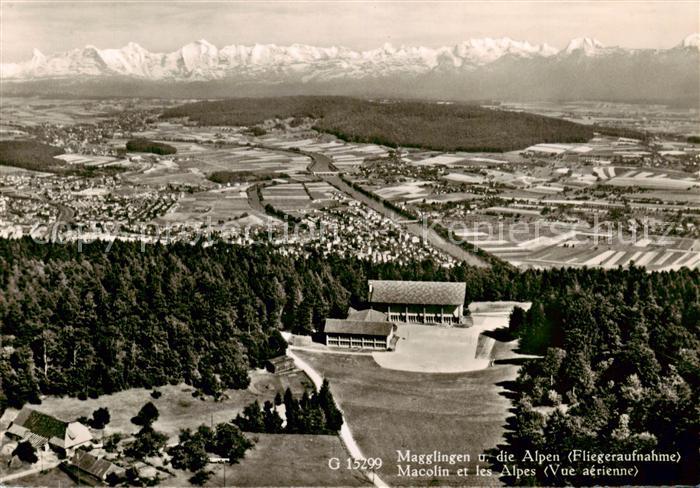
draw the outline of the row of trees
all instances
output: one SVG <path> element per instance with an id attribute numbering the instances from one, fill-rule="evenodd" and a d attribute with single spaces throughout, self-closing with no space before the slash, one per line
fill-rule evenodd
<path id="1" fill-rule="evenodd" d="M 266 401 L 262 409 L 257 400 L 244 408 L 243 412 L 234 419 L 233 423 L 240 427 L 243 431 L 260 433 L 319 434 L 338 434 L 343 424 L 343 418 L 334 401 L 328 382 L 325 379 L 318 392 L 314 392 L 310 395 L 305 391 L 300 400 L 294 398 L 289 387 L 285 392 L 283 400 L 277 397 L 275 401 L 276 405 L 284 404 L 285 410 L 286 425 L 272 402 Z"/>

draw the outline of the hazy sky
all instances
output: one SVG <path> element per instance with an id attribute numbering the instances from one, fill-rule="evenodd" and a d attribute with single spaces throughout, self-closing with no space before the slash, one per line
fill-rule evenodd
<path id="1" fill-rule="evenodd" d="M 0 0 L 0 54 L 3 63 L 29 59 L 34 46 L 46 54 L 92 44 L 100 48 L 120 47 L 133 40 L 153 52 L 172 51 L 189 42 L 203 38 L 220 47 L 231 44 L 275 43 L 280 44 L 304 43 L 323 46 L 340 45 L 361 50 L 378 47 L 385 43 L 432 46 L 450 45 L 474 37 L 509 37 L 534 43 L 546 42 L 558 48 L 564 47 L 569 39 L 584 36 L 595 37 L 604 44 L 631 47 L 667 48 L 676 45 L 688 34 L 700 31 L 700 1 L 621 1 L 539 2 L 519 1 L 497 2 L 253 2 L 184 2 L 162 1 L 96 2 L 12 2 Z"/>

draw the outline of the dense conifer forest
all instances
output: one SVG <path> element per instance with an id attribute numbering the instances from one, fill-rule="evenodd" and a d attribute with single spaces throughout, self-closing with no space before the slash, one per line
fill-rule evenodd
<path id="1" fill-rule="evenodd" d="M 175 147 L 164 143 L 154 141 L 144 138 L 130 139 L 126 144 L 126 150 L 132 152 L 144 152 L 162 155 L 176 154 L 177 150 Z"/>
<path id="2" fill-rule="evenodd" d="M 321 132 L 330 133 L 346 141 L 381 144 L 392 147 L 405 146 L 447 151 L 472 151 L 499 152 L 521 149 L 541 142 L 584 142 L 592 138 L 595 131 L 642 137 L 639 133 L 617 129 L 605 129 L 538 115 L 484 108 L 477 105 L 461 103 L 448 104 L 414 101 L 372 101 L 343 97 L 272 97 L 268 98 L 244 98 L 192 103 L 166 110 L 163 114 L 164 118 L 186 117 L 202 125 L 251 126 L 269 119 L 306 118 L 317 119 L 314 128 Z"/>
<path id="3" fill-rule="evenodd" d="M 366 282 L 370 278 L 463 281 L 467 283 L 466 304 L 474 300 L 533 300 L 530 311 L 515 310 L 508 333 L 521 338 L 522 351 L 543 356 L 526 362 L 516 382 L 509 386 L 516 400 L 506 449 L 520 452 L 530 448 L 557 453 L 576 446 L 601 452 L 626 452 L 632 449 L 682 453 L 682 463 L 661 469 L 651 465 L 636 479 L 597 479 L 612 484 L 644 481 L 650 483 L 697 482 L 699 460 L 697 446 L 700 431 L 700 270 L 649 273 L 642 269 L 560 269 L 519 271 L 497 264 L 488 269 L 461 265 L 446 270 L 430 260 L 405 266 L 371 263 L 348 258 L 310 256 L 293 260 L 262 246 L 243 247 L 218 244 L 205 248 L 183 244 L 166 246 L 116 242 L 108 252 L 104 243 L 85 244 L 81 253 L 75 245 L 45 245 L 26 240 L 0 240 L 0 321 L 3 330 L 0 364 L 4 406 L 39 401 L 40 393 L 94 396 L 133 387 L 150 387 L 182 380 L 205 390 L 225 387 L 244 388 L 248 383 L 247 370 L 284 351 L 280 328 L 306 334 L 321 327 L 324 317 L 344 317 L 348 306 L 362 307 L 367 295 Z M 522 479 L 508 482 L 547 484 L 586 483 L 584 478 Z"/>
<path id="4" fill-rule="evenodd" d="M 35 141 L 27 140 L 8 140 L 6 141 L 0 141 L 0 165 L 7 166 L 12 166 L 29 170 L 45 172 L 53 172 L 58 173 L 66 171 L 66 163 L 54 157 L 64 153 L 62 149 Z"/>

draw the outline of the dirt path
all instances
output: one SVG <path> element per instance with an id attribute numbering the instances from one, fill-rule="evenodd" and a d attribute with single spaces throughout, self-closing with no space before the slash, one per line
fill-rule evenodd
<path id="1" fill-rule="evenodd" d="M 44 463 L 37 467 L 15 473 L 5 476 L 0 478 L 0 483 L 5 484 L 9 481 L 18 479 L 52 469 L 56 467 L 60 464 L 60 461 L 53 461 L 55 462 Z"/>
<path id="2" fill-rule="evenodd" d="M 359 446 L 355 440 L 344 416 L 340 434 L 340 438 L 347 449 L 351 457 L 356 460 L 361 460 L 366 459 Z M 287 355 L 293 359 L 296 366 L 307 374 L 314 384 L 318 391 L 323 383 L 323 377 L 308 363 L 288 349 Z M 371 480 L 374 486 L 378 488 L 387 488 L 390 486 L 382 480 L 376 473 L 362 470 L 367 479 Z"/>

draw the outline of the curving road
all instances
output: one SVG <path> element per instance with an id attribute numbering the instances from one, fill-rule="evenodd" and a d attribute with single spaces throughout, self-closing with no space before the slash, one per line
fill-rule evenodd
<path id="1" fill-rule="evenodd" d="M 343 424 L 339 434 L 342 441 L 352 458 L 356 460 L 362 460 L 366 459 L 359 446 L 353 437 L 347 422 L 343 415 Z M 292 358 L 297 368 L 303 371 L 311 379 L 315 386 L 316 390 L 319 390 L 323 382 L 323 377 L 309 364 L 291 351 L 291 347 L 287 349 L 287 356 Z M 377 488 L 389 488 L 388 484 L 382 480 L 380 476 L 375 472 L 370 472 L 365 470 L 361 470 L 366 477 L 372 481 L 373 485 Z M 338 409 L 343 413 L 338 405 Z"/>

